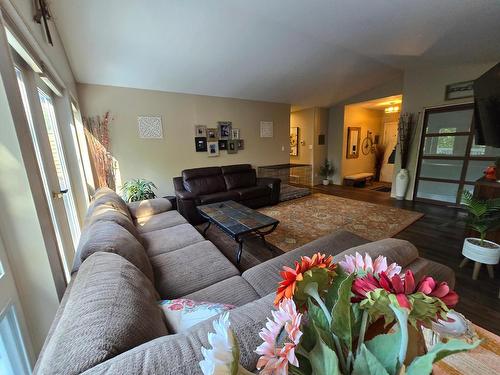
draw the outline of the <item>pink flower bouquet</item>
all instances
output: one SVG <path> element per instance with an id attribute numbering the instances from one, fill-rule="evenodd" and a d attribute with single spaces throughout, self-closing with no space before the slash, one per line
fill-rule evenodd
<path id="1" fill-rule="evenodd" d="M 354 374 L 409 375 L 431 374 L 433 363 L 449 355 L 477 347 L 481 341 L 468 342 L 447 336 L 447 343 L 438 343 L 429 351 L 418 356 L 408 354 L 409 338 L 423 326 L 431 329 L 445 331 L 447 322 L 453 323 L 457 314 L 450 310 L 458 301 L 458 295 L 444 282 L 438 282 L 428 275 L 417 282 L 410 269 L 401 275 L 401 267 L 395 263 L 388 265 L 386 258 L 380 256 L 374 260 L 367 254 L 363 257 L 357 253 L 353 256 L 347 256 L 338 265 L 333 263 L 333 258 L 318 253 L 311 257 L 303 257 L 295 263 L 295 267 L 284 267 L 281 273 L 282 279 L 278 286 L 275 302 L 277 308 L 260 333 L 263 343 L 255 350 L 260 357 L 256 368 L 264 375 Z M 217 373 L 238 374 L 249 374 L 240 366 L 234 364 L 223 367 L 232 371 Z M 386 327 L 375 335 L 368 334 L 377 326 Z M 460 336 L 455 323 L 453 331 L 454 336 Z M 237 356 L 226 355 L 225 358 L 237 360 Z M 203 371 L 205 375 L 216 373 Z M 204 368 L 208 368 L 204 360 Z"/>

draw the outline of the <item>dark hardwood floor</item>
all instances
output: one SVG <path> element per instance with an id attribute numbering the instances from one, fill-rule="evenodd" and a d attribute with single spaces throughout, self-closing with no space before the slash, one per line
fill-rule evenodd
<path id="1" fill-rule="evenodd" d="M 390 193 L 333 185 L 326 186 L 318 185 L 313 188 L 313 192 L 319 192 L 374 203 L 406 209 L 423 213 L 423 217 L 395 236 L 397 238 L 408 240 L 417 247 L 421 256 L 428 259 L 447 265 L 453 269 L 456 275 L 456 282 L 455 289 L 460 296 L 460 301 L 456 309 L 476 324 L 490 331 L 500 335 L 500 301 L 498 297 L 500 285 L 499 278 L 500 270 L 496 267 L 494 280 L 489 279 L 485 266 L 481 271 L 478 280 L 472 280 L 472 261 L 462 269 L 458 267 L 463 258 L 461 252 L 465 230 L 463 220 L 466 214 L 459 209 L 425 203 L 408 201 L 399 201 L 390 197 Z M 276 248 L 272 250 L 263 246 L 259 238 L 246 240 L 240 266 L 242 271 L 273 257 L 280 255 L 282 251 Z M 234 263 L 236 245 L 234 241 L 213 225 L 207 233 L 207 237 Z M 201 232 L 204 225 L 198 227 Z"/>
<path id="2" fill-rule="evenodd" d="M 490 279 L 485 266 L 481 270 L 478 280 L 472 280 L 472 270 L 473 262 L 469 262 L 464 268 L 459 268 L 462 258 L 461 252 L 465 231 L 464 219 L 465 211 L 455 208 L 419 202 L 407 201 L 399 201 L 390 197 L 389 193 L 380 192 L 334 185 L 324 186 L 319 185 L 312 188 L 314 192 L 326 193 L 348 198 L 421 212 L 424 216 L 394 237 L 407 240 L 417 247 L 421 256 L 428 259 L 447 265 L 454 270 L 456 277 L 455 289 L 460 296 L 460 301 L 456 309 L 474 323 L 496 334 L 500 334 L 500 306 L 499 291 L 500 287 L 499 276 L 499 267 L 495 267 L 495 280 Z"/>

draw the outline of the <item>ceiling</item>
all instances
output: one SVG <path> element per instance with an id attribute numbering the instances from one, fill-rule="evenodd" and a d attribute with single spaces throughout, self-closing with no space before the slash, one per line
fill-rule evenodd
<path id="1" fill-rule="evenodd" d="M 360 108 L 368 109 L 384 111 L 386 107 L 395 106 L 400 106 L 402 102 L 402 95 L 393 95 L 395 96 L 390 96 L 362 102 L 353 104 L 350 106 L 362 107 Z"/>
<path id="2" fill-rule="evenodd" d="M 300 106 L 328 106 L 402 76 L 402 70 L 411 65 L 500 61 L 500 0 L 309 0 L 198 0 L 106 0 L 50 0 L 51 8 L 77 82 L 288 103 Z"/>

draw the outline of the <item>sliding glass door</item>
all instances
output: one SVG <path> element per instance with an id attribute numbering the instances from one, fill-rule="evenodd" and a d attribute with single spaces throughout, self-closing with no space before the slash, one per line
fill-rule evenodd
<path id="1" fill-rule="evenodd" d="M 414 200 L 429 201 L 453 205 L 458 205 L 464 188 L 472 191 L 475 181 L 483 176 L 484 169 L 493 163 L 496 157 L 500 155 L 500 149 L 477 145 L 474 141 L 474 132 L 472 120 L 473 114 L 472 104 L 464 104 L 439 108 L 429 109 L 425 111 Z"/>

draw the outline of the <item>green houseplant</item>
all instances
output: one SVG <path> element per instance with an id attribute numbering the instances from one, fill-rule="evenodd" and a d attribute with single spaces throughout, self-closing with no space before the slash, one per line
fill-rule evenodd
<path id="1" fill-rule="evenodd" d="M 144 179 L 132 179 L 125 182 L 122 187 L 121 190 L 123 197 L 123 199 L 127 202 L 141 201 L 142 200 L 156 198 L 156 194 L 154 193 L 153 189 L 157 189 L 156 185 L 152 182 L 148 180 Z"/>
<path id="2" fill-rule="evenodd" d="M 322 166 L 320 166 L 319 171 L 319 175 L 324 178 L 323 179 L 322 181 L 323 185 L 328 185 L 330 181 L 329 180 L 328 178 L 332 176 L 334 172 L 334 168 L 331 162 L 327 159 L 326 158 Z"/>
<path id="3" fill-rule="evenodd" d="M 500 259 L 500 246 L 494 242 L 485 239 L 488 232 L 500 227 L 500 198 L 482 200 L 474 197 L 470 191 L 465 190 L 462 197 L 462 203 L 468 211 L 468 216 L 466 220 L 467 227 L 479 233 L 480 238 L 469 237 L 465 238 L 462 253 L 465 257 L 479 263 L 490 265 L 494 265 L 498 263 Z M 477 273 L 474 272 L 473 278 L 477 278 Z"/>

